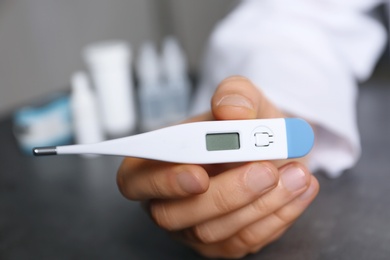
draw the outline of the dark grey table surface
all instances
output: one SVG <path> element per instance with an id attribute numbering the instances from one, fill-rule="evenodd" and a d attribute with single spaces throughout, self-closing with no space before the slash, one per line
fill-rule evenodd
<path id="1" fill-rule="evenodd" d="M 76 156 L 49 157 L 35 158 L 22 155 L 18 150 L 12 135 L 10 119 L 4 118 L 0 124 L 0 259 L 203 259 L 194 252 L 169 238 L 167 234 L 155 227 L 137 203 L 125 200 L 118 192 L 115 181 L 117 168 L 122 158 L 110 157 L 87 159 Z M 363 153 L 358 165 L 339 178 L 331 180 L 318 173 L 321 189 L 317 199 L 291 229 L 278 241 L 257 254 L 248 256 L 247 259 L 390 259 L 390 154 L 388 150 L 390 146 L 390 88 L 377 83 L 374 87 L 368 86 L 362 87 L 358 104 L 359 122 L 362 138 Z"/>

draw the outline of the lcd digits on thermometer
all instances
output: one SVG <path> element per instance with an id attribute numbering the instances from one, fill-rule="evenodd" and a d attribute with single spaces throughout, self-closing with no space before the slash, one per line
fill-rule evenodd
<path id="1" fill-rule="evenodd" d="M 137 135 L 91 144 L 33 148 L 34 155 L 80 154 L 93 154 L 112 155 L 134 157 L 180 163 L 206 164 L 281 159 L 304 157 L 312 148 L 314 141 L 314 134 L 310 125 L 305 120 L 294 118 L 279 118 L 275 119 L 234 120 L 226 121 L 212 121 L 188 123 L 169 127 Z"/>

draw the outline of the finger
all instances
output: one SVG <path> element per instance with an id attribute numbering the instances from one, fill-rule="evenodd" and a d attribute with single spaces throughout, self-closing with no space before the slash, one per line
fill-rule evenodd
<path id="1" fill-rule="evenodd" d="M 254 247 L 250 248 L 241 246 L 240 247 L 236 246 L 232 246 L 231 242 L 230 240 L 217 243 L 208 244 L 196 243 L 186 243 L 190 246 L 203 255 L 209 258 L 225 258 L 238 259 L 243 257 L 251 253 L 255 253 L 282 236 L 291 225 L 289 225 L 277 231 L 273 234 L 266 240 L 262 243 L 259 244 Z"/>
<path id="2" fill-rule="evenodd" d="M 288 225 L 279 230 L 275 233 L 273 234 L 262 243 L 250 249 L 250 253 L 256 253 L 266 246 L 276 241 L 281 237 L 282 237 L 287 230 L 293 225 L 291 224 Z"/>
<path id="3" fill-rule="evenodd" d="M 273 118 L 284 117 L 284 114 L 274 105 L 266 97 L 253 83 L 244 77 L 234 76 L 226 79 L 221 82 L 214 94 L 211 102 L 212 112 L 214 116 L 217 120 L 253 119 L 258 118 Z"/>
<path id="4" fill-rule="evenodd" d="M 292 212 L 298 209 L 298 212 L 294 213 L 298 216 L 296 218 L 276 233 L 268 238 L 264 243 L 266 245 L 271 243 L 275 241 L 281 237 L 286 231 L 288 229 L 293 225 L 295 219 L 298 218 L 309 205 L 315 198 L 318 194 L 319 190 L 319 186 L 318 182 L 316 178 L 312 176 L 313 179 L 311 180 L 310 187 L 301 195 L 293 201 L 286 206 L 279 210 L 276 214 L 281 216 L 289 214 L 285 212 Z M 254 247 L 251 252 L 253 253 L 257 252 L 260 248 Z M 304 208 L 300 210 L 299 212 L 299 208 Z"/>
<path id="5" fill-rule="evenodd" d="M 273 234 L 266 240 L 262 243 L 255 246 L 251 248 L 237 247 L 232 247 L 231 244 L 224 241 L 222 242 L 208 244 L 204 244 L 199 242 L 189 242 L 184 240 L 185 243 L 191 247 L 204 256 L 214 259 L 214 258 L 218 259 L 223 258 L 238 259 L 243 257 L 251 253 L 256 253 L 269 244 L 273 242 L 282 236 L 291 225 L 289 225 L 277 231 Z M 183 237 L 176 234 L 172 237 L 181 238 Z"/>
<path id="6" fill-rule="evenodd" d="M 190 242 L 189 245 L 208 257 L 228 257 L 233 258 L 242 257 L 250 253 L 254 253 L 281 236 L 303 212 L 318 193 L 319 187 L 318 183 L 314 177 L 312 177 L 309 188 L 302 194 L 290 203 L 278 211 L 255 223 L 248 226 L 230 238 L 216 243 L 206 244 L 198 242 Z"/>
<path id="7" fill-rule="evenodd" d="M 162 201 L 152 202 L 150 206 L 152 216 L 157 224 L 162 227 L 169 230 L 177 230 L 193 226 L 212 218 L 223 215 L 227 213 L 235 210 L 257 199 L 262 194 L 276 185 L 278 181 L 278 171 L 270 162 L 260 162 L 256 163 L 249 163 L 227 171 L 210 179 L 210 186 L 206 193 L 180 200 Z"/>
<path id="8" fill-rule="evenodd" d="M 131 200 L 163 199 L 170 198 L 182 198 L 191 195 L 203 193 L 208 189 L 209 179 L 207 172 L 200 166 L 196 165 L 189 165 L 164 163 L 156 161 L 149 161 L 140 159 L 126 158 L 122 163 L 118 171 L 117 178 L 117 182 L 119 189 L 124 196 Z"/>
<path id="9" fill-rule="evenodd" d="M 271 214 L 285 205 L 304 192 L 309 187 L 311 179 L 311 173 L 302 165 L 297 163 L 293 163 L 280 168 L 280 177 L 278 185 L 272 190 L 257 199 L 251 203 L 229 214 L 205 222 L 198 225 L 191 230 L 195 234 L 192 236 L 204 243 L 212 243 L 224 240 L 230 237 L 247 226 Z"/>
<path id="10" fill-rule="evenodd" d="M 255 223 L 246 227 L 229 240 L 224 241 L 229 247 L 233 248 L 237 251 L 244 250 L 248 248 L 255 248 L 259 245 L 264 245 L 272 241 L 270 238 L 279 231 L 285 229 L 295 221 L 304 211 L 316 196 L 319 190 L 319 186 L 317 180 L 312 176 L 310 187 L 299 197 L 279 210 Z"/>

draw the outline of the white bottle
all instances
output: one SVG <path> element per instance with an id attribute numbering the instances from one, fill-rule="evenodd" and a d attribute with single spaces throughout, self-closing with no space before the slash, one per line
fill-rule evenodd
<path id="1" fill-rule="evenodd" d="M 78 144 L 94 143 L 103 141 L 104 137 L 98 113 L 98 108 L 95 95 L 92 90 L 89 83 L 87 76 L 84 72 L 77 72 L 72 75 L 71 84 L 71 91 L 70 104 L 72 116 L 73 126 L 75 137 L 75 142 Z"/>
<path id="2" fill-rule="evenodd" d="M 86 47 L 84 51 L 84 58 L 88 66 L 97 91 L 98 100 L 101 108 L 103 128 L 110 137 L 118 137 L 127 135 L 135 131 L 136 125 L 136 116 L 134 100 L 134 93 L 131 69 L 131 50 L 127 43 L 120 41 L 113 41 L 94 44 Z"/>
<path id="3" fill-rule="evenodd" d="M 161 65 L 157 50 L 154 44 L 150 42 L 146 42 L 140 47 L 140 52 L 136 64 L 136 70 L 139 82 L 139 87 L 138 91 L 140 111 L 140 127 L 141 131 L 149 131 L 157 129 L 165 125 L 166 121 L 163 108 L 165 96 L 164 89 L 162 88 L 161 69 L 160 65 Z"/>
<path id="4" fill-rule="evenodd" d="M 188 114 L 191 90 L 191 84 L 188 75 L 186 58 L 176 38 L 169 36 L 164 39 L 162 47 L 162 66 L 167 96 L 166 107 L 166 113 L 171 124 L 172 123 L 176 123 L 186 118 Z"/>

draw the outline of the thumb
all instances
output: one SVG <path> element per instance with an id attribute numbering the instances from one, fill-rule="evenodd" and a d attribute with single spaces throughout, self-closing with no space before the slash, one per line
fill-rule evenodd
<path id="1" fill-rule="evenodd" d="M 258 88 L 249 80 L 243 77 L 237 76 L 233 76 L 222 81 L 216 90 L 211 101 L 211 108 L 214 118 L 218 120 L 228 120 L 251 119 L 271 118 L 284 117 L 285 115 L 273 104 L 266 97 L 259 88 Z"/>

